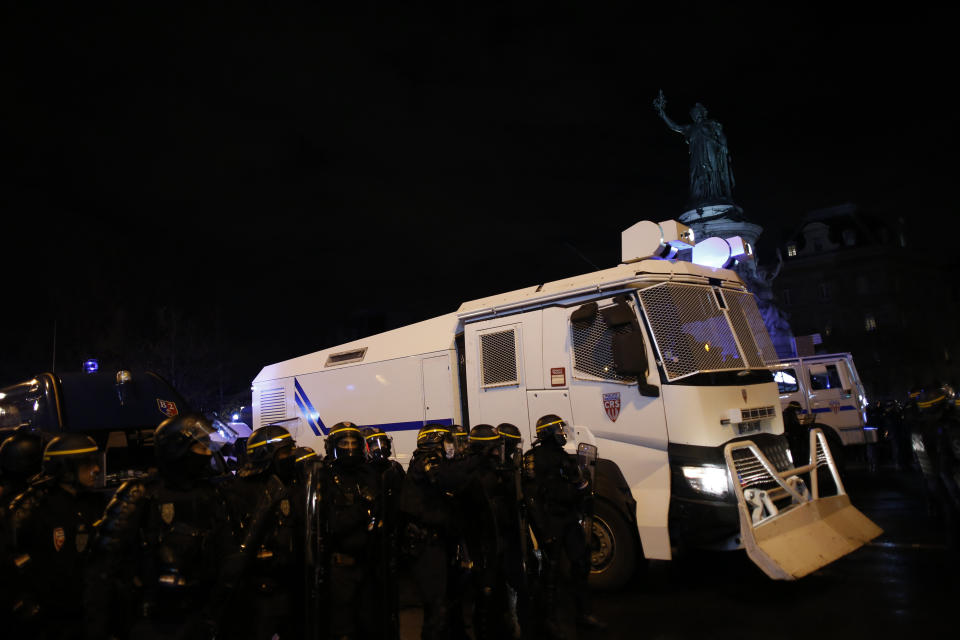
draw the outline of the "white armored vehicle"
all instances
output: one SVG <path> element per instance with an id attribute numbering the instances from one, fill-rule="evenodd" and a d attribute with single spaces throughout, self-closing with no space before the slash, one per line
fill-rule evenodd
<path id="1" fill-rule="evenodd" d="M 867 401 L 866 393 L 850 353 L 832 353 L 783 360 L 774 370 L 774 378 L 778 385 L 781 406 L 785 408 L 793 400 L 801 405 L 801 413 L 815 416 L 817 424 L 823 428 L 832 446 L 869 444 L 877 442 L 877 428 L 867 423 Z"/>
<path id="2" fill-rule="evenodd" d="M 769 576 L 782 580 L 800 577 L 857 548 L 881 532 L 849 503 L 822 433 L 811 432 L 813 461 L 793 461 L 784 435 L 777 387 L 768 367 L 778 361 L 753 298 L 735 272 L 724 268 L 737 259 L 749 259 L 750 247 L 738 239 L 710 238 L 692 248 L 694 263 L 674 260 L 677 250 L 693 247 L 692 231 L 671 220 L 663 223 L 641 222 L 623 232 L 623 263 L 612 268 L 463 303 L 457 312 L 264 367 L 253 383 L 254 428 L 273 423 L 285 424 L 300 444 L 318 448 L 331 425 L 343 420 L 379 427 L 392 434 L 396 456 L 405 463 L 416 446 L 417 429 L 426 424 L 516 424 L 530 444 L 538 417 L 557 413 L 571 426 L 568 448 L 584 442 L 598 446 L 592 582 L 601 587 L 617 587 L 630 578 L 639 559 L 670 559 L 678 544 L 744 549 Z M 808 488 L 797 475 L 819 466 L 834 477 L 837 496 L 820 497 L 815 470 Z"/>

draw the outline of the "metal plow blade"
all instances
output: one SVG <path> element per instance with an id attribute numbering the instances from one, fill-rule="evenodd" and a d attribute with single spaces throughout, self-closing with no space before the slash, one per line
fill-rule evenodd
<path id="1" fill-rule="evenodd" d="M 729 443 L 725 449 L 725 455 L 734 483 L 740 517 L 741 541 L 751 560 L 773 579 L 792 580 L 802 577 L 852 552 L 881 534 L 882 530 L 851 504 L 822 431 L 817 427 L 810 432 L 810 463 L 795 469 L 781 458 L 779 470 L 754 442 L 746 440 Z M 829 471 L 837 495 L 820 497 L 820 471 L 824 468 Z M 808 489 L 803 478 L 806 474 L 811 485 Z"/>
<path id="2" fill-rule="evenodd" d="M 751 560 L 772 579 L 791 580 L 800 578 L 850 553 L 881 534 L 882 530 L 852 505 L 846 494 L 817 499 L 796 506 L 754 527 L 745 508 L 741 508 L 741 539 Z"/>

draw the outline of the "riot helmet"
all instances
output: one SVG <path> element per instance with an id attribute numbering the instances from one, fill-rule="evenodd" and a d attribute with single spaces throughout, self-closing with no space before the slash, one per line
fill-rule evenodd
<path id="1" fill-rule="evenodd" d="M 295 442 L 287 429 L 279 425 L 271 424 L 256 429 L 247 440 L 246 447 L 246 465 L 241 475 L 254 475 L 266 471 L 273 463 L 279 459 L 281 453 L 286 454 L 295 447 Z"/>
<path id="2" fill-rule="evenodd" d="M 536 428 L 536 441 L 542 444 L 552 442 L 557 444 L 562 447 L 566 444 L 567 440 L 565 432 L 566 424 L 562 418 L 554 414 L 546 414 L 537 421 Z"/>
<path id="3" fill-rule="evenodd" d="M 367 450 L 371 460 L 379 462 L 388 460 L 392 453 L 392 438 L 380 428 L 376 427 L 364 427 L 362 430 L 363 436 L 366 443 Z"/>
<path id="4" fill-rule="evenodd" d="M 213 470 L 213 451 L 218 447 L 217 443 L 211 441 L 211 436 L 216 430 L 209 419 L 198 413 L 188 413 L 175 416 L 164 420 L 156 429 L 154 435 L 155 453 L 161 473 L 170 478 L 195 479 L 210 475 Z"/>
<path id="5" fill-rule="evenodd" d="M 449 427 L 454 449 L 454 455 L 461 456 L 466 452 L 470 444 L 469 435 L 470 433 L 466 427 L 461 425 L 454 424 Z"/>
<path id="6" fill-rule="evenodd" d="M 318 455 L 315 450 L 309 447 L 297 447 L 290 450 L 290 455 L 282 460 L 285 465 L 289 460 L 293 467 L 293 473 L 296 480 L 303 481 L 306 476 L 308 467 L 312 464 L 320 460 Z"/>
<path id="7" fill-rule="evenodd" d="M 417 440 L 417 449 L 426 451 L 429 450 L 442 449 L 445 441 L 452 443 L 452 440 L 450 428 L 445 425 L 435 423 L 431 423 L 424 426 L 419 430 Z"/>
<path id="8" fill-rule="evenodd" d="M 19 428 L 0 445 L 0 478 L 6 480 L 23 481 L 32 476 L 40 473 L 44 447 L 41 435 L 29 429 Z"/>
<path id="9" fill-rule="evenodd" d="M 917 410 L 922 414 L 928 415 L 938 413 L 953 404 L 955 394 L 952 389 L 946 385 L 936 385 L 921 390 L 915 399 Z"/>
<path id="10" fill-rule="evenodd" d="M 87 488 L 93 488 L 96 483 L 97 476 L 101 469 L 100 464 L 100 454 L 97 444 L 91 437 L 80 434 L 63 434 L 52 439 L 43 451 L 42 468 L 43 474 L 57 479 L 60 483 Z"/>
<path id="11" fill-rule="evenodd" d="M 293 451 L 294 463 L 298 468 L 307 463 L 308 460 L 315 460 L 319 455 L 310 447 L 296 447 Z"/>
<path id="12" fill-rule="evenodd" d="M 471 453 L 479 455 L 499 455 L 501 448 L 501 437 L 496 428 L 488 424 L 478 424 L 471 428 L 469 435 L 469 448 Z"/>
<path id="13" fill-rule="evenodd" d="M 505 452 L 509 453 L 522 448 L 522 436 L 518 427 L 510 423 L 502 423 L 497 426 L 497 430 L 501 437 Z"/>
<path id="14" fill-rule="evenodd" d="M 345 421 L 334 425 L 325 441 L 326 456 L 334 462 L 352 464 L 361 462 L 365 456 L 365 445 L 360 428 L 355 423 Z"/>

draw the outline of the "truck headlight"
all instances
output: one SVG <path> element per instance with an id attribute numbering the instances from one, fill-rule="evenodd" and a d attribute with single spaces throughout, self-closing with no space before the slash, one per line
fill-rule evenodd
<path id="1" fill-rule="evenodd" d="M 691 488 L 695 491 L 716 496 L 722 496 L 726 494 L 727 490 L 727 469 L 720 467 L 692 466 L 686 466 L 681 468 L 684 475 Z"/>

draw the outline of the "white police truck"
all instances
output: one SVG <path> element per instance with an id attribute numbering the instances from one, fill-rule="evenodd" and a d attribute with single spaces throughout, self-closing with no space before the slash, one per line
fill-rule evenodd
<path id="1" fill-rule="evenodd" d="M 881 532 L 849 503 L 822 433 L 811 432 L 812 465 L 791 459 L 783 429 L 776 387 L 769 366 L 778 360 L 752 296 L 729 266 L 736 259 L 749 259 L 750 247 L 738 239 L 710 238 L 694 246 L 691 230 L 675 222 L 643 222 L 622 233 L 623 263 L 616 267 L 467 302 L 453 313 L 264 367 L 252 383 L 254 427 L 275 423 L 287 426 L 299 444 L 319 448 L 330 427 L 341 420 L 379 427 L 391 433 L 398 460 L 406 462 L 416 446 L 417 430 L 426 424 L 514 423 L 532 442 L 536 420 L 546 414 L 559 414 L 570 426 L 568 448 L 584 441 L 599 447 L 592 549 L 592 584 L 611 589 L 627 582 L 641 559 L 670 559 L 676 547 L 686 544 L 719 548 L 745 548 L 752 560 L 774 579 L 796 579 L 855 549 Z M 820 465 L 833 474 L 837 495 L 820 496 L 815 472 L 809 488 L 798 476 Z M 678 249 L 691 249 L 696 263 L 674 259 Z"/>
<path id="2" fill-rule="evenodd" d="M 832 447 L 877 443 L 877 427 L 868 425 L 867 410 L 868 402 L 865 390 L 850 353 L 834 353 L 786 359 L 774 368 L 774 378 L 778 385 L 781 407 L 785 408 L 793 400 L 800 404 L 802 414 L 812 415 L 827 435 Z"/>

